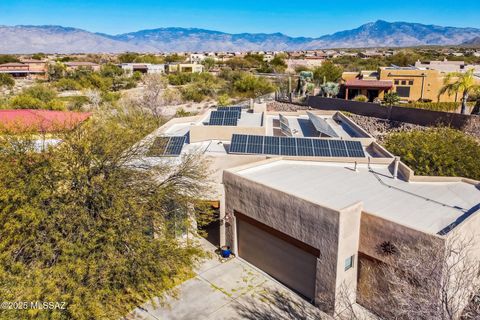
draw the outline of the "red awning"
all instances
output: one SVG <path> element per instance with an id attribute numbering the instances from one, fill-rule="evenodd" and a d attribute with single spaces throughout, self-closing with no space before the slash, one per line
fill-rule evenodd
<path id="1" fill-rule="evenodd" d="M 389 80 L 365 80 L 355 79 L 353 80 L 347 80 L 344 87 L 351 88 L 373 89 L 389 89 L 393 87 L 393 82 Z"/>

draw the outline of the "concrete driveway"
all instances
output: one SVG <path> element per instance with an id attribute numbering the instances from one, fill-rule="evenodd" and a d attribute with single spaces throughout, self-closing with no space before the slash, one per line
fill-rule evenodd
<path id="1" fill-rule="evenodd" d="M 134 319 L 163 320 L 191 320 L 249 319 L 253 320 L 262 319 L 272 320 L 287 319 L 311 320 L 316 319 L 330 319 L 326 315 L 267 275 L 257 270 L 243 260 L 235 258 L 222 263 L 215 255 L 206 261 L 198 268 L 196 276 L 180 285 L 177 299 L 171 297 L 167 297 L 168 307 L 161 307 L 150 303 L 146 304 L 141 308 L 137 308 L 132 315 Z"/>

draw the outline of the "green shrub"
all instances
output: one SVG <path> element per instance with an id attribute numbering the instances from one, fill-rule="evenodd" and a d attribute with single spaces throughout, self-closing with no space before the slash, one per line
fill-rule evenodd
<path id="1" fill-rule="evenodd" d="M 386 92 L 384 96 L 384 101 L 387 106 L 392 106 L 397 105 L 400 100 L 398 93 L 394 92 Z"/>
<path id="2" fill-rule="evenodd" d="M 57 99 L 53 99 L 47 102 L 41 100 L 31 96 L 22 94 L 14 97 L 9 101 L 9 107 L 13 109 L 36 109 L 59 110 L 64 110 L 66 109 L 65 105 L 62 101 Z"/>
<path id="3" fill-rule="evenodd" d="M 21 95 L 26 95 L 39 100 L 43 102 L 47 103 L 56 98 L 57 96 L 57 92 L 53 89 L 44 85 L 36 85 L 22 91 Z"/>
<path id="4" fill-rule="evenodd" d="M 198 91 L 198 87 L 194 85 L 189 85 L 181 89 L 182 96 L 184 100 L 190 101 L 199 102 L 203 101 L 206 97 L 199 89 Z"/>
<path id="5" fill-rule="evenodd" d="M 385 142 L 385 147 L 392 153 L 401 157 L 403 162 L 409 166 L 419 175 L 442 176 L 460 176 L 480 180 L 480 144 L 472 137 L 460 131 L 448 128 L 437 128 L 424 131 L 413 131 L 409 132 L 393 133 L 387 136 Z"/>
<path id="6" fill-rule="evenodd" d="M 54 84 L 57 89 L 61 91 L 76 90 L 80 90 L 82 89 L 82 85 L 75 80 L 73 79 L 65 78 L 63 78 L 59 80 Z"/>
<path id="7" fill-rule="evenodd" d="M 13 88 L 15 84 L 15 80 L 14 79 L 11 75 L 7 74 L 0 74 L 0 88 L 2 87 Z"/>
<path id="8" fill-rule="evenodd" d="M 180 108 L 176 110 L 175 118 L 176 117 L 177 118 L 183 117 L 187 117 L 195 115 L 195 113 L 189 112 L 183 109 L 184 108 Z"/>
<path id="9" fill-rule="evenodd" d="M 85 96 L 71 96 L 67 97 L 64 97 L 56 99 L 64 102 L 65 105 L 68 110 L 72 110 L 77 111 L 81 110 L 83 106 L 89 102 L 89 99 Z"/>
<path id="10" fill-rule="evenodd" d="M 116 102 L 121 98 L 121 94 L 117 92 L 102 92 L 101 97 L 103 102 L 107 102 L 111 103 Z"/>
<path id="11" fill-rule="evenodd" d="M 367 102 L 369 101 L 368 97 L 367 97 L 364 95 L 358 95 L 352 100 L 359 102 Z"/>
<path id="12" fill-rule="evenodd" d="M 251 74 L 247 73 L 241 73 L 239 78 L 233 82 L 233 88 L 234 92 L 239 93 L 242 97 L 255 98 L 275 91 L 275 86 L 268 80 L 264 78 L 255 76 Z"/>
<path id="13" fill-rule="evenodd" d="M 220 106 L 226 106 L 230 104 L 230 97 L 226 94 L 221 94 L 217 99 L 219 107 Z"/>

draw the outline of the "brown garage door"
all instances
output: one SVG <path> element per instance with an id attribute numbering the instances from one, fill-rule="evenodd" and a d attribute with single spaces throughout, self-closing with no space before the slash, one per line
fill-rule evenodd
<path id="1" fill-rule="evenodd" d="M 237 215 L 238 252 L 240 257 L 249 262 L 307 298 L 313 301 L 315 293 L 316 263 L 315 249 L 303 244 L 292 238 L 257 222 L 253 221 L 247 217 Z"/>

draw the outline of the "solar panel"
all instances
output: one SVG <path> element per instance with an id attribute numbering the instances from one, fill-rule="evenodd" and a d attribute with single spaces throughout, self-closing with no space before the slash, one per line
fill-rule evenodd
<path id="1" fill-rule="evenodd" d="M 362 146 L 360 142 L 358 141 L 345 141 L 346 146 L 349 157 L 365 157 L 365 154 Z"/>
<path id="2" fill-rule="evenodd" d="M 230 148 L 230 152 L 233 153 L 246 153 L 246 147 L 248 136 L 246 135 L 240 135 L 234 134 L 232 137 Z"/>
<path id="3" fill-rule="evenodd" d="M 156 137 L 149 149 L 147 156 L 154 157 L 159 156 L 163 156 L 163 155 L 168 144 L 170 138 L 168 137 Z"/>
<path id="4" fill-rule="evenodd" d="M 289 156 L 316 157 L 366 157 L 363 148 L 359 141 L 350 141 L 327 139 L 305 138 L 284 137 L 270 136 L 262 136 L 233 134 L 230 149 L 230 153 L 248 154 L 279 155 Z"/>
<path id="5" fill-rule="evenodd" d="M 176 136 L 172 137 L 157 137 L 152 144 L 146 156 L 153 157 L 172 156 L 176 156 L 180 155 L 186 140 L 186 136 Z"/>
<path id="6" fill-rule="evenodd" d="M 332 157 L 329 145 L 327 140 L 312 139 L 312 142 L 314 151 L 314 155 L 320 157 Z"/>
<path id="7" fill-rule="evenodd" d="M 298 156 L 314 156 L 313 146 L 312 141 L 312 139 L 300 138 L 296 138 L 297 148 L 297 152 Z"/>
<path id="8" fill-rule="evenodd" d="M 295 156 L 297 155 L 296 146 L 296 142 L 294 138 L 286 137 L 280 137 L 280 154 L 282 155 L 291 156 Z"/>
<path id="9" fill-rule="evenodd" d="M 331 152 L 333 157 L 348 157 L 348 154 L 346 148 L 345 142 L 342 140 L 328 140 L 330 147 Z"/>
<path id="10" fill-rule="evenodd" d="M 338 137 L 337 133 L 333 130 L 329 124 L 322 118 L 312 113 L 307 111 L 307 115 L 317 131 L 329 137 L 333 138 Z"/>
<path id="11" fill-rule="evenodd" d="M 264 139 L 264 154 L 274 155 L 278 155 L 280 154 L 279 141 L 280 140 L 279 137 L 270 136 L 266 136 Z"/>
<path id="12" fill-rule="evenodd" d="M 241 106 L 219 106 L 218 108 L 217 106 L 217 111 L 234 111 L 238 112 L 238 115 L 237 115 L 240 120 L 241 116 L 242 108 Z"/>
<path id="13" fill-rule="evenodd" d="M 210 115 L 209 125 L 228 126 L 237 126 L 238 122 L 238 111 L 225 111 L 221 110 L 223 111 L 212 111 Z"/>
<path id="14" fill-rule="evenodd" d="M 167 147 L 165 151 L 164 155 L 169 156 L 175 156 L 180 155 L 186 140 L 186 136 L 176 136 L 174 137 L 170 137 L 170 139 Z"/>
<path id="15" fill-rule="evenodd" d="M 287 118 L 280 114 L 279 113 L 280 124 L 280 128 L 282 132 L 285 136 L 292 137 L 293 135 L 293 134 L 289 126 L 289 122 Z"/>
<path id="16" fill-rule="evenodd" d="M 246 150 L 246 153 L 257 154 L 263 154 L 264 142 L 264 137 L 262 136 L 249 136 L 248 138 L 248 142 Z"/>

